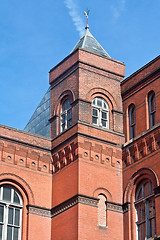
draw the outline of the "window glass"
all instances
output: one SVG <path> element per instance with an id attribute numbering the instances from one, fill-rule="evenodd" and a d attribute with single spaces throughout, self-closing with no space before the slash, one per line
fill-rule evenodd
<path id="1" fill-rule="evenodd" d="M 149 93 L 148 97 L 149 111 L 149 124 L 150 128 L 154 126 L 156 123 L 156 115 L 155 100 L 155 94 L 156 93 L 153 92 Z"/>
<path id="2" fill-rule="evenodd" d="M 107 112 L 103 112 L 102 110 L 102 119 L 107 119 Z"/>
<path id="3" fill-rule="evenodd" d="M 95 104 L 95 98 L 92 103 L 94 106 Z"/>
<path id="4" fill-rule="evenodd" d="M 151 100 L 151 111 L 153 112 L 155 109 L 155 96 L 156 95 L 152 94 L 151 98 L 150 102 Z"/>
<path id="5" fill-rule="evenodd" d="M 135 124 L 136 126 L 135 117 L 135 108 L 134 104 L 131 104 L 129 107 L 129 129 L 130 139 L 134 138 L 135 136 Z"/>
<path id="6" fill-rule="evenodd" d="M 15 214 L 14 225 L 19 226 L 20 214 L 20 210 L 19 209 L 15 209 Z"/>
<path id="7" fill-rule="evenodd" d="M 4 206 L 2 205 L 0 205 L 0 222 L 3 223 L 4 210 Z"/>
<path id="8" fill-rule="evenodd" d="M 93 108 L 92 111 L 93 116 L 96 116 L 97 118 L 98 114 L 98 110 Z"/>
<path id="9" fill-rule="evenodd" d="M 2 240 L 2 237 L 3 227 L 4 226 L 0 225 L 0 240 Z"/>
<path id="10" fill-rule="evenodd" d="M 70 104 L 70 100 L 67 100 L 63 103 L 62 108 L 62 112 L 70 108 L 71 107 Z"/>
<path id="11" fill-rule="evenodd" d="M 102 107 L 102 100 L 101 99 L 97 99 L 97 106 Z"/>
<path id="12" fill-rule="evenodd" d="M 144 197 L 145 197 L 151 194 L 151 182 L 148 182 L 144 184 Z"/>
<path id="13" fill-rule="evenodd" d="M 13 240 L 18 240 L 18 235 L 19 229 L 15 227 L 14 228 L 14 235 Z"/>
<path id="14" fill-rule="evenodd" d="M 107 109 L 107 106 L 105 102 L 103 102 L 103 105 L 104 109 Z"/>
<path id="15" fill-rule="evenodd" d="M 102 126 L 106 128 L 107 122 L 104 120 L 102 120 Z"/>
<path id="16" fill-rule="evenodd" d="M 8 220 L 8 224 L 13 224 L 13 212 L 14 208 L 10 207 L 9 208 Z"/>
<path id="17" fill-rule="evenodd" d="M 11 240 L 12 238 L 12 228 L 13 227 L 9 226 L 7 228 L 7 240 Z"/>
<path id="18" fill-rule="evenodd" d="M 13 202 L 19 204 L 20 204 L 20 200 L 18 195 L 14 190 L 14 198 Z"/>
<path id="19" fill-rule="evenodd" d="M 4 187 L 3 190 L 3 200 L 8 201 L 10 202 L 11 200 L 11 188 L 7 187 Z"/>

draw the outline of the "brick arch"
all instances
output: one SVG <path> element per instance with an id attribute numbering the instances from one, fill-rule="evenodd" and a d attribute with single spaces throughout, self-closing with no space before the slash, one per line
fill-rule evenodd
<path id="1" fill-rule="evenodd" d="M 99 188 L 95 189 L 93 193 L 93 197 L 99 198 L 98 197 L 98 195 L 102 194 L 103 195 L 107 198 L 108 201 L 112 201 L 112 195 L 111 194 L 107 189 L 103 188 Z"/>
<path id="2" fill-rule="evenodd" d="M 140 169 L 132 175 L 124 192 L 124 196 L 123 197 L 124 201 L 122 202 L 132 202 L 132 199 L 134 199 L 136 188 L 136 186 L 140 184 L 143 180 L 147 179 L 151 181 L 153 185 L 153 189 L 154 188 L 158 186 L 159 186 L 159 181 L 156 173 L 150 168 L 142 168 Z"/>
<path id="3" fill-rule="evenodd" d="M 86 100 L 90 101 L 91 103 L 92 101 L 95 97 L 99 97 L 98 96 L 103 98 L 108 102 L 110 109 L 114 109 L 118 110 L 117 104 L 113 96 L 106 90 L 102 88 L 94 88 L 92 89 L 88 92 L 86 96 Z"/>
<path id="4" fill-rule="evenodd" d="M 63 92 L 62 93 L 59 97 L 56 104 L 53 115 L 59 115 L 62 101 L 64 100 L 62 99 L 69 98 L 70 98 L 73 103 L 75 100 L 75 96 L 73 92 L 74 91 L 68 90 L 66 90 Z"/>
<path id="5" fill-rule="evenodd" d="M 15 174 L 7 173 L 2 173 L 4 174 L 0 174 L 0 186 L 1 186 L 5 184 L 6 184 L 10 185 L 14 187 L 21 193 L 24 203 L 24 205 L 32 204 L 32 206 L 35 202 L 33 193 L 30 187 L 26 181 L 20 177 Z"/>

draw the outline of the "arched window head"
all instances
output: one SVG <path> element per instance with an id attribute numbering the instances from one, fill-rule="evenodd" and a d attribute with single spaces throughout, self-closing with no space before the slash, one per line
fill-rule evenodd
<path id="1" fill-rule="evenodd" d="M 109 128 L 109 108 L 107 103 L 103 98 L 97 97 L 93 99 L 92 104 L 92 123 L 95 125 L 105 128 Z"/>
<path id="2" fill-rule="evenodd" d="M 155 204 L 153 190 L 151 181 L 146 180 L 145 182 L 144 182 L 137 188 L 136 193 L 136 199 L 135 203 L 136 211 L 136 215 L 137 235 L 137 239 L 140 240 L 145 240 L 155 236 L 156 231 L 155 226 Z"/>
<path id="3" fill-rule="evenodd" d="M 134 138 L 135 136 L 135 129 L 136 125 L 135 114 L 135 105 L 133 104 L 131 104 L 129 108 L 129 129 L 130 139 Z"/>
<path id="4" fill-rule="evenodd" d="M 155 94 L 156 93 L 152 92 L 148 95 L 148 101 L 149 115 L 149 124 L 150 128 L 154 126 L 156 123 L 156 114 L 155 99 Z"/>
<path id="5" fill-rule="evenodd" d="M 68 128 L 72 125 L 72 112 L 71 105 L 71 101 L 70 99 L 66 99 L 62 104 L 61 117 L 61 132 L 62 132 Z"/>
<path id="6" fill-rule="evenodd" d="M 103 194 L 99 194 L 98 196 L 99 200 L 98 205 L 98 225 L 101 226 L 105 227 L 106 225 L 106 198 Z"/>
<path id="7" fill-rule="evenodd" d="M 9 185 L 3 185 L 0 189 L 0 239 L 3 240 L 21 240 L 21 229 L 22 215 L 22 211 L 23 205 L 22 198 L 19 193 L 16 189 Z"/>

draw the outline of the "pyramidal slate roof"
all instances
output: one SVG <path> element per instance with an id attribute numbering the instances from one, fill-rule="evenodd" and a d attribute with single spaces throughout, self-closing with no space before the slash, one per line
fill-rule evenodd
<path id="1" fill-rule="evenodd" d="M 93 36 L 90 32 L 89 30 L 89 26 L 87 24 L 86 30 L 84 34 L 80 39 L 76 45 L 73 49 L 72 51 L 73 53 L 76 49 L 80 48 L 85 49 L 89 51 L 93 52 L 106 57 L 111 58 L 109 55 L 98 42 Z"/>

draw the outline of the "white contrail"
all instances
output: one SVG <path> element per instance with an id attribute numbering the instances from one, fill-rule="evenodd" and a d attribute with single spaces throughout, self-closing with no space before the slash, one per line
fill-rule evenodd
<path id="1" fill-rule="evenodd" d="M 85 27 L 83 21 L 79 15 L 76 4 L 72 1 L 74 0 L 64 0 L 64 2 L 66 6 L 69 10 L 69 14 L 71 17 L 73 22 L 76 27 L 76 29 L 79 33 L 80 37 L 83 35 Z"/>
<path id="2" fill-rule="evenodd" d="M 126 0 L 119 0 L 115 3 L 116 4 L 111 6 L 113 13 L 114 18 L 117 19 L 119 18 L 123 11 L 125 7 Z"/>

